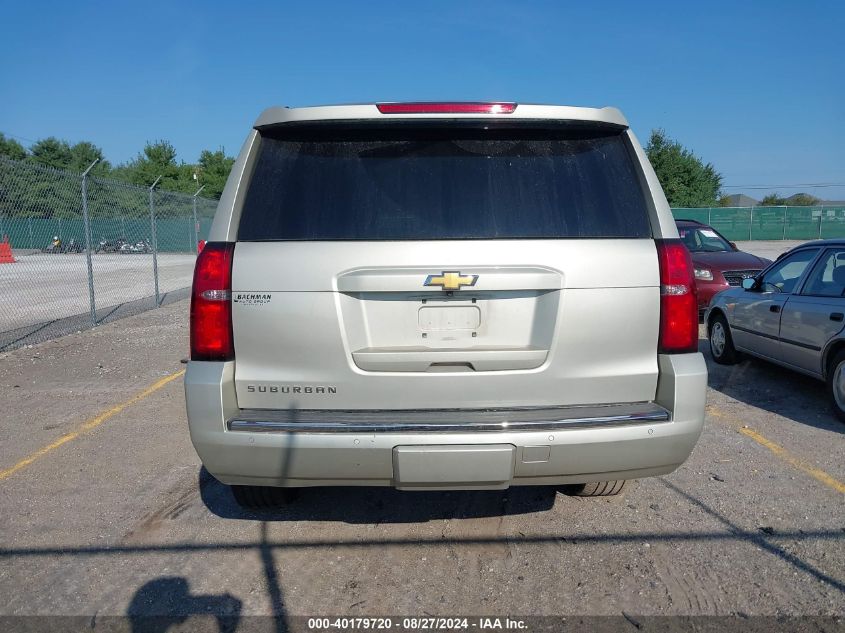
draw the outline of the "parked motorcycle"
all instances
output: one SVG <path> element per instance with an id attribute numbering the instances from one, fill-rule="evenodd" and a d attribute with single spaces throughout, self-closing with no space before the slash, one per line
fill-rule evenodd
<path id="1" fill-rule="evenodd" d="M 42 249 L 42 252 L 50 254 L 57 254 L 63 252 L 63 242 L 58 236 L 54 236 L 54 237 L 50 244 Z"/>
<path id="2" fill-rule="evenodd" d="M 83 244 L 79 242 L 72 238 L 63 246 L 63 252 L 68 253 L 80 253 L 84 252 L 85 248 Z"/>
<path id="3" fill-rule="evenodd" d="M 145 239 L 132 244 L 126 243 L 120 247 L 120 253 L 127 254 L 140 253 L 145 254 L 152 253 L 152 247 L 149 241 Z"/>
<path id="4" fill-rule="evenodd" d="M 96 248 L 96 253 L 115 253 L 120 252 L 121 248 L 128 242 L 123 238 L 108 240 L 103 237 Z"/>
<path id="5" fill-rule="evenodd" d="M 50 244 L 42 249 L 43 253 L 53 254 L 74 253 L 80 253 L 84 252 L 85 248 L 83 243 L 77 241 L 73 238 L 66 242 L 56 236 L 50 243 Z"/>

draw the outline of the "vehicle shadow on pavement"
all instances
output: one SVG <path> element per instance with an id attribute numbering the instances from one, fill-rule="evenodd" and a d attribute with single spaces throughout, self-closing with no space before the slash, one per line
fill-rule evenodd
<path id="1" fill-rule="evenodd" d="M 708 386 L 721 395 L 713 403 L 713 397 L 708 397 L 708 404 L 726 404 L 734 400 L 812 427 L 845 434 L 845 425 L 838 420 L 830 409 L 825 385 L 821 381 L 761 360 L 748 358 L 735 365 L 726 366 L 714 363 L 707 340 L 699 340 L 699 348 L 706 361 L 709 375 Z"/>
<path id="2" fill-rule="evenodd" d="M 189 583 L 184 577 L 174 576 L 167 576 L 154 579 L 141 586 L 134 594 L 126 611 L 132 633 L 164 633 L 172 629 L 183 629 L 187 621 L 199 618 L 216 620 L 216 630 L 222 633 L 231 633 L 237 629 L 241 618 L 243 602 L 227 592 L 221 595 L 191 595 L 189 588 Z"/>
<path id="3" fill-rule="evenodd" d="M 265 521 L 338 521 L 354 524 L 390 524 L 415 523 L 444 519 L 463 519 L 534 513 L 548 511 L 553 507 L 557 493 L 556 488 L 541 486 L 516 487 L 499 491 L 438 491 L 402 492 L 391 488 L 369 487 L 347 487 L 303 488 L 298 490 L 295 502 L 274 510 L 251 511 L 241 508 L 235 501 L 228 486 L 220 483 L 203 467 L 199 474 L 199 488 L 203 503 L 216 516 L 228 519 L 259 519 Z"/>

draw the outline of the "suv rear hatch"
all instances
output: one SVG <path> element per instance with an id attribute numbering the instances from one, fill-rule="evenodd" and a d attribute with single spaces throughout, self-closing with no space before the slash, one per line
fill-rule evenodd
<path id="1" fill-rule="evenodd" d="M 606 124 L 486 120 L 374 120 L 275 125 L 261 128 L 252 169 L 244 177 L 245 190 L 232 269 L 232 310 L 237 398 L 242 409 L 450 409 L 579 405 L 652 401 L 656 393 L 660 284 L 658 262 L 639 164 L 625 128 Z"/>

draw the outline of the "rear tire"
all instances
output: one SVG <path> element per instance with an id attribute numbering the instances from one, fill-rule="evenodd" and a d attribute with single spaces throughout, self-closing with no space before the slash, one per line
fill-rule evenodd
<path id="1" fill-rule="evenodd" d="M 230 487 L 234 498 L 238 505 L 246 509 L 271 509 L 280 507 L 289 503 L 295 499 L 296 495 L 296 489 L 262 486 L 242 486 L 234 485 Z"/>
<path id="2" fill-rule="evenodd" d="M 845 422 L 845 348 L 836 354 L 831 362 L 826 381 L 828 393 L 832 409 L 835 414 L 840 421 Z"/>
<path id="3" fill-rule="evenodd" d="M 563 492 L 569 496 L 590 497 L 594 497 L 613 496 L 619 494 L 624 488 L 626 480 L 614 480 L 616 481 L 596 482 L 591 482 L 584 484 L 569 485 L 563 487 Z"/>
<path id="4" fill-rule="evenodd" d="M 740 361 L 740 356 L 734 346 L 729 326 L 725 317 L 721 314 L 717 314 L 712 321 L 709 327 L 709 339 L 711 355 L 716 363 L 727 365 L 733 365 Z"/>

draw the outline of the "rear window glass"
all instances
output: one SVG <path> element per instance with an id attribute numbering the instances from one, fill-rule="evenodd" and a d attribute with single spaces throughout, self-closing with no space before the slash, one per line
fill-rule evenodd
<path id="1" fill-rule="evenodd" d="M 245 241 L 274 240 L 400 240 L 545 238 L 639 238 L 651 236 L 646 204 L 634 162 L 625 137 L 616 131 L 483 129 L 401 129 L 296 129 L 263 133 L 256 164 L 245 198 L 238 238 Z"/>

